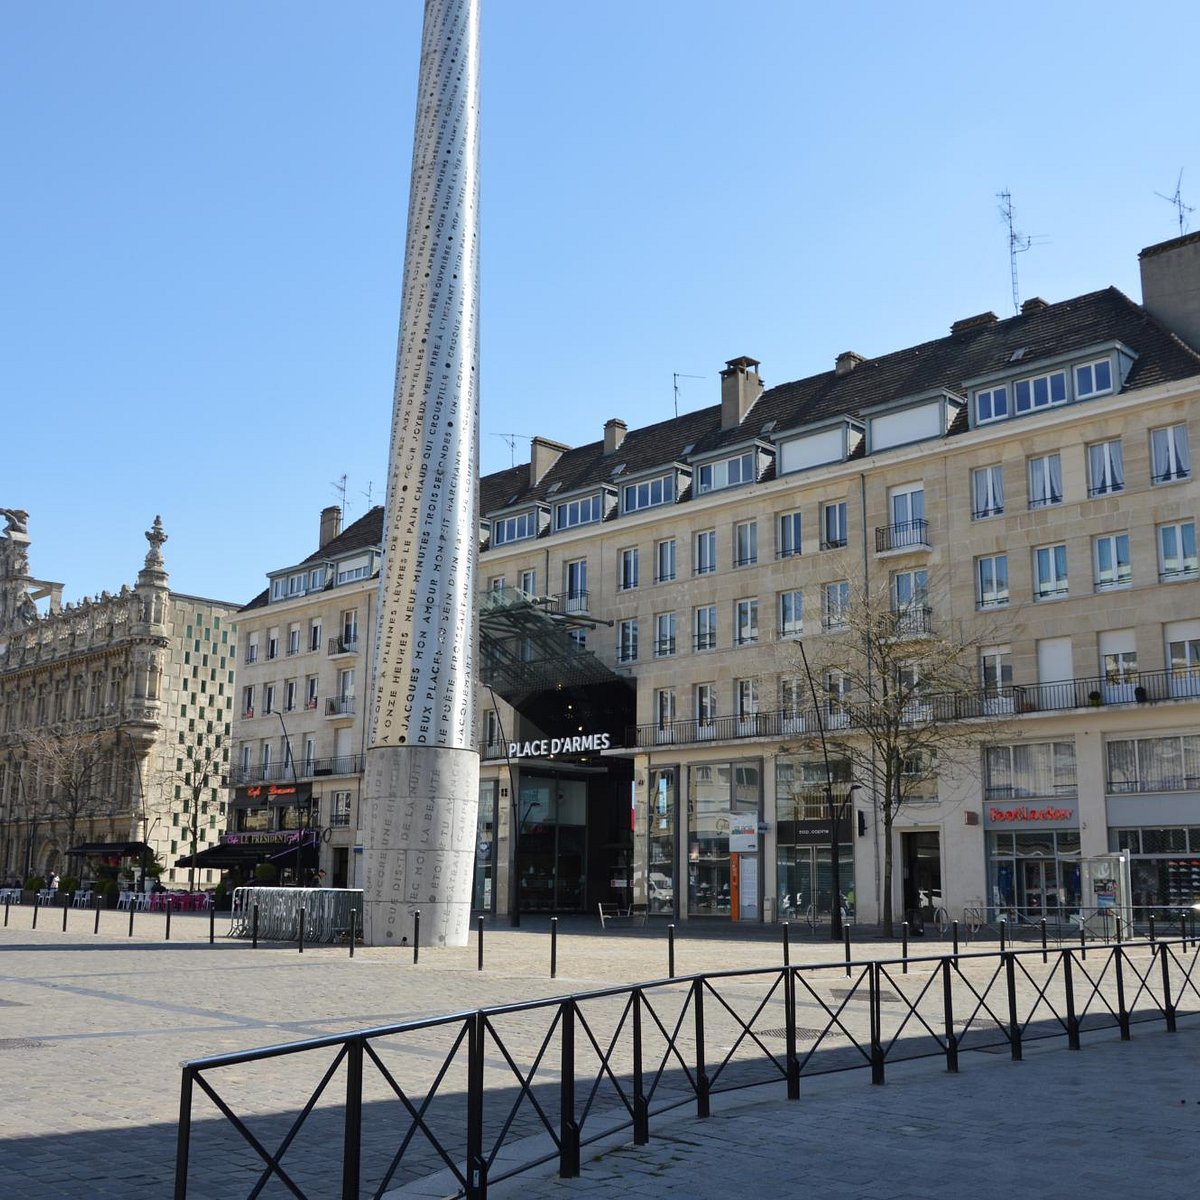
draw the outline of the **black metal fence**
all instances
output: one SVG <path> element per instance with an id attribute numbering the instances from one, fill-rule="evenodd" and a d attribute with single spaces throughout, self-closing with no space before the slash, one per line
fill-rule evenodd
<path id="1" fill-rule="evenodd" d="M 1196 941 L 1178 939 L 1023 949 L 711 973 L 466 1012 L 183 1063 L 174 1196 L 186 1200 L 190 1182 L 208 1194 L 218 1179 L 224 1195 L 380 1196 L 403 1183 L 444 1172 L 448 1191 L 479 1200 L 492 1182 L 554 1160 L 563 1178 L 579 1174 L 582 1147 L 617 1133 L 643 1145 L 664 1113 L 687 1107 L 703 1119 L 726 1092 L 773 1084 L 797 1101 L 801 1077 L 861 1068 L 876 1085 L 884 1082 L 889 1063 L 932 1056 L 957 1072 L 963 1054 L 974 1049 L 1005 1053 L 1017 1061 L 1032 1040 L 1061 1037 L 1072 1051 L 1103 1031 L 1127 1040 L 1138 1022 L 1160 1022 L 1172 1032 L 1180 1015 L 1200 1014 Z M 206 1097 L 221 1119 L 203 1121 L 194 1110 Z"/>

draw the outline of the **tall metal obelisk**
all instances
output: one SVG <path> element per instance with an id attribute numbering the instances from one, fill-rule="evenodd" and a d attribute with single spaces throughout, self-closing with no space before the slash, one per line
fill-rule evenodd
<path id="1" fill-rule="evenodd" d="M 374 693 L 366 755 L 362 827 L 365 874 L 365 938 L 370 945 L 396 945 L 412 937 L 412 912 L 421 911 L 421 944 L 462 946 L 468 937 L 478 801 L 479 757 L 474 745 L 476 613 L 475 578 L 478 548 L 478 226 L 479 0 L 426 0 L 425 4 L 386 505 Z"/>

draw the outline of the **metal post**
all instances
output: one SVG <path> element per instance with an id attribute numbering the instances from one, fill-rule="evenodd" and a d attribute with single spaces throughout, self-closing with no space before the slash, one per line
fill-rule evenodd
<path id="1" fill-rule="evenodd" d="M 958 1069 L 958 1051 L 957 1038 L 955 1034 L 952 999 L 951 965 L 950 961 L 944 959 L 942 963 L 943 985 L 943 997 L 946 1035 L 946 1055 L 947 1071 L 956 1073 Z"/>
<path id="2" fill-rule="evenodd" d="M 909 933 L 909 923 L 905 920 L 902 924 L 902 973 L 907 975 L 908 971 Z"/>
<path id="3" fill-rule="evenodd" d="M 169 896 L 165 902 L 165 941 L 170 941 L 170 935 L 172 908 Z"/>
<path id="4" fill-rule="evenodd" d="M 259 904 L 257 901 L 253 904 L 252 915 L 252 948 L 257 948 L 258 944 L 259 920 Z"/>
<path id="5" fill-rule="evenodd" d="M 1081 960 L 1086 961 L 1087 954 L 1086 939 L 1086 929 L 1081 909 L 1080 936 Z"/>
<path id="6" fill-rule="evenodd" d="M 7 927 L 9 923 L 10 901 L 6 897 L 4 911 L 4 926 Z"/>
<path id="7" fill-rule="evenodd" d="M 351 908 L 350 913 L 349 940 L 349 957 L 353 959 L 355 952 L 355 944 L 357 937 L 357 920 L 358 914 L 357 909 Z"/>
<path id="8" fill-rule="evenodd" d="M 186 1065 L 183 1069 L 177 1139 L 174 1193 L 174 1200 L 186 1200 L 190 1141 L 190 1124 L 192 1101 L 193 1079 L 191 1068 Z"/>
<path id="9" fill-rule="evenodd" d="M 133 936 L 134 919 L 136 908 L 135 903 L 131 902 L 129 909 L 128 938 Z"/>
<path id="10" fill-rule="evenodd" d="M 955 962 L 957 962 L 959 953 L 959 924 L 957 920 L 953 920 L 952 925 L 953 953 Z"/>
<path id="11" fill-rule="evenodd" d="M 1149 915 L 1149 939 L 1153 944 L 1156 940 L 1155 914 L 1152 910 Z"/>
<path id="12" fill-rule="evenodd" d="M 881 1085 L 885 1082 L 884 1073 L 884 1055 L 882 1045 L 880 1001 L 880 963 L 871 961 L 868 966 L 869 1003 L 870 1007 L 871 1067 L 873 1085 Z"/>
<path id="13" fill-rule="evenodd" d="M 209 935 L 208 940 L 210 945 L 214 944 L 215 940 L 215 908 L 211 903 L 208 910 L 209 916 Z"/>
<path id="14" fill-rule="evenodd" d="M 40 907 L 40 896 L 35 895 L 32 917 L 31 929 L 36 930 L 37 926 L 38 915 Z"/>
<path id="15" fill-rule="evenodd" d="M 1121 945 L 1121 918 L 1119 913 L 1117 916 L 1117 945 Z M 1150 927 L 1150 941 L 1154 942 L 1154 926 Z M 1129 937 L 1133 937 L 1133 930 L 1130 928 Z M 1153 916 L 1149 920 L 1154 921 Z"/>
<path id="16" fill-rule="evenodd" d="M 420 930 L 420 909 L 414 911 L 413 926 L 413 962 L 415 966 L 419 960 Z"/>
<path id="17" fill-rule="evenodd" d="M 579 1132 L 575 1116 L 574 1002 L 573 998 L 567 998 L 560 1006 L 561 1032 L 560 1120 L 560 1162 L 559 1175 L 563 1178 L 577 1177 L 579 1173 Z"/>
<path id="18" fill-rule="evenodd" d="M 1066 1000 L 1067 1008 L 1067 1048 L 1071 1050 L 1079 1050 L 1079 1019 L 1075 1011 L 1075 982 L 1071 974 L 1072 957 L 1070 947 L 1065 945 L 1062 950 L 1063 962 L 1063 994 Z"/>
<path id="19" fill-rule="evenodd" d="M 1161 959 L 1164 1015 L 1168 1032 L 1176 1032 L 1176 1010 L 1171 1001 L 1171 989 L 1168 959 L 1168 947 L 1166 943 L 1161 943 L 1156 948 Z"/>
<path id="20" fill-rule="evenodd" d="M 484 964 L 484 936 L 485 918 L 479 915 L 477 925 L 478 930 L 477 953 L 477 970 L 482 972 Z"/>
<path id="21" fill-rule="evenodd" d="M 486 1159 L 483 1153 L 485 1021 L 482 1012 L 477 1012 L 469 1018 L 468 1051 L 467 1140 L 467 1200 L 483 1200 L 486 1195 Z M 343 1194 L 358 1197 L 358 1192 Z"/>
<path id="22" fill-rule="evenodd" d="M 99 931 L 100 915 L 100 897 L 97 895 L 94 899 L 94 908 L 95 912 L 93 933 L 97 935 Z"/>
<path id="23" fill-rule="evenodd" d="M 551 917 L 550 921 L 551 927 L 550 970 L 550 976 L 552 979 L 556 977 L 557 965 L 557 947 L 558 917 Z"/>
<path id="24" fill-rule="evenodd" d="M 64 901 L 62 912 L 62 931 L 67 932 L 68 908 Z"/>
<path id="25" fill-rule="evenodd" d="M 673 923 L 669 923 L 667 928 L 668 936 L 668 978 L 675 978 L 675 948 L 674 944 L 675 932 L 675 927 Z"/>
<path id="26" fill-rule="evenodd" d="M 851 965 L 850 929 L 848 925 L 843 929 L 845 967 L 845 974 L 848 979 L 851 974 Z"/>
<path id="27" fill-rule="evenodd" d="M 343 1141 L 342 1195 L 348 1197 L 358 1197 L 360 1192 L 361 1143 L 362 1135 L 362 1093 L 364 1041 L 361 1037 L 348 1039 L 346 1047 L 346 1100 Z"/>
<path id="28" fill-rule="evenodd" d="M 642 1030 L 642 1009 L 643 997 L 640 989 L 635 989 L 632 995 L 633 1007 L 632 1011 L 633 1063 L 632 1089 L 634 1145 L 646 1145 L 649 1140 L 648 1105 L 644 1090 Z"/>
<path id="29" fill-rule="evenodd" d="M 1000 940 L 1000 950 L 1001 954 L 1005 953 L 1007 944 L 1007 919 L 1002 917 L 999 922 Z"/>
<path id="30" fill-rule="evenodd" d="M 1008 997 L 1010 1038 L 1011 1054 L 1013 1061 L 1020 1061 L 1022 1057 L 1021 1032 L 1017 1018 L 1015 976 L 1015 954 L 1008 952 L 1004 957 Z"/>
<path id="31" fill-rule="evenodd" d="M 302 954 L 304 952 L 305 920 L 306 913 L 304 907 L 300 907 L 299 912 L 298 935 L 298 952 Z"/>
<path id="32" fill-rule="evenodd" d="M 790 965 L 789 923 L 785 920 L 782 925 L 783 964 L 786 966 Z"/>
<path id="33" fill-rule="evenodd" d="M 787 966 L 784 973 L 785 1022 L 785 1046 L 787 1098 L 791 1100 L 798 1100 L 800 1096 L 799 1064 L 796 1051 L 796 1028 L 795 973 Z"/>
<path id="34" fill-rule="evenodd" d="M 1117 946 L 1114 950 L 1118 1011 L 1118 1018 L 1121 1040 L 1130 1041 L 1130 1029 L 1129 1014 L 1126 1008 L 1123 974 L 1123 961 L 1124 953 L 1121 947 Z"/>
<path id="35" fill-rule="evenodd" d="M 710 1082 L 706 1072 L 705 1055 L 703 1002 L 703 979 L 695 978 L 692 985 L 692 998 L 694 1010 L 696 1053 L 696 1089 L 697 1117 L 702 1119 L 710 1116 L 710 1102 L 709 1094 Z"/>
<path id="36" fill-rule="evenodd" d="M 1043 917 L 1042 917 L 1041 924 L 1042 961 L 1045 965 L 1048 961 L 1047 922 Z"/>

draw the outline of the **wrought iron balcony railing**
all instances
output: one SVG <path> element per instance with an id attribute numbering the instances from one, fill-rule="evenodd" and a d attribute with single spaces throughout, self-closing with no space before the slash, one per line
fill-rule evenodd
<path id="1" fill-rule="evenodd" d="M 928 522 L 923 518 L 876 528 L 876 552 L 880 553 L 911 548 L 928 548 L 930 544 L 928 534 Z"/>

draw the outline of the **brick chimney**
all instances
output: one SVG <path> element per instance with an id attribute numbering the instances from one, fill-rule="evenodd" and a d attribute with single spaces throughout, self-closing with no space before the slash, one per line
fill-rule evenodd
<path id="1" fill-rule="evenodd" d="M 330 506 L 321 510 L 318 548 L 323 548 L 341 533 L 341 510 L 339 506 Z"/>
<path id="2" fill-rule="evenodd" d="M 726 367 L 721 373 L 721 429 L 728 429 L 739 426 L 763 392 L 763 385 L 757 370 L 759 361 L 744 356 L 727 361 Z"/>
<path id="3" fill-rule="evenodd" d="M 545 438 L 535 436 L 531 439 L 530 486 L 536 486 L 569 447 Z"/>
<path id="4" fill-rule="evenodd" d="M 1151 315 L 1183 340 L 1194 350 L 1200 351 L 1200 231 L 1143 249 L 1139 256 L 1143 305 Z"/>
<path id="5" fill-rule="evenodd" d="M 624 421 L 614 418 L 606 422 L 604 428 L 604 452 L 606 456 L 615 452 L 622 444 L 627 433 L 627 427 Z"/>
<path id="6" fill-rule="evenodd" d="M 865 360 L 863 356 L 853 351 L 846 351 L 839 354 L 836 359 L 835 372 L 836 376 L 840 377 L 850 373 Z"/>

